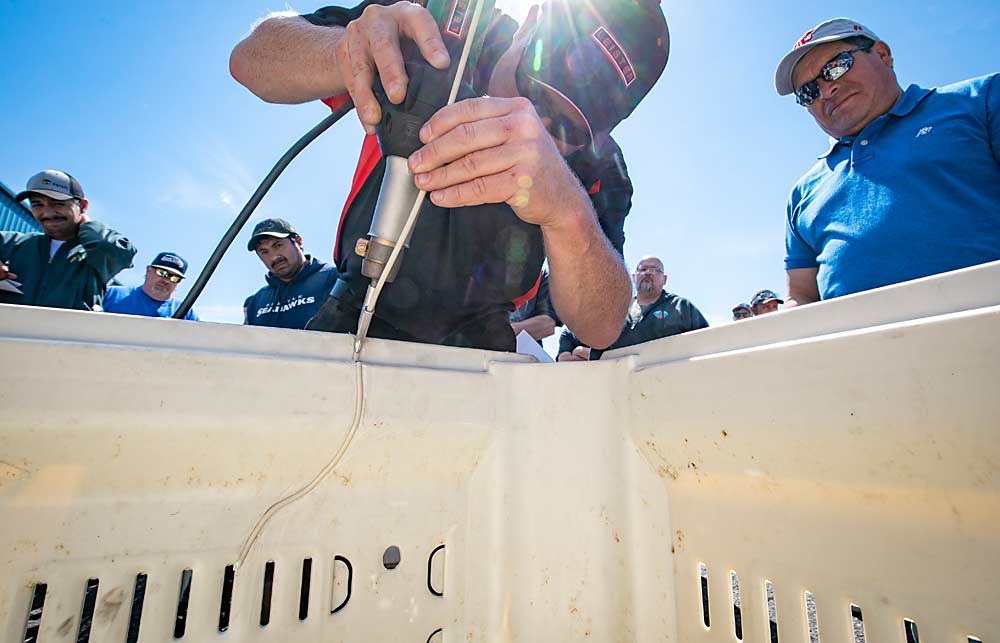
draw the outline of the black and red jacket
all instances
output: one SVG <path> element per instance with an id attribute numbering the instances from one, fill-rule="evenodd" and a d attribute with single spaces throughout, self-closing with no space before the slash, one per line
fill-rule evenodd
<path id="1" fill-rule="evenodd" d="M 376 309 L 371 335 L 422 342 L 512 351 L 516 342 L 508 321 L 509 312 L 535 294 L 545 256 L 540 227 L 521 221 L 505 203 L 451 209 L 438 207 L 426 199 L 396 280 L 384 288 Z M 354 253 L 355 242 L 368 233 L 385 167 L 375 137 L 366 136 L 349 196 L 343 209 L 333 255 L 341 277 L 332 294 L 339 300 L 344 319 L 337 331 L 354 332 L 368 280 L 361 273 L 362 258 Z M 566 159 L 590 194 L 602 228 L 620 254 L 624 248 L 623 221 L 631 206 L 632 188 L 620 150 L 610 137 L 604 137 L 596 148 L 590 146 Z M 486 86 L 494 63 L 508 47 L 517 25 L 507 16 L 498 16 L 488 32 L 475 77 L 481 92 Z M 396 0 L 369 0 L 351 9 L 328 7 L 302 17 L 320 26 L 344 26 L 359 15 L 369 3 L 390 4 Z M 332 108 L 338 107 L 345 97 L 324 100 Z"/>

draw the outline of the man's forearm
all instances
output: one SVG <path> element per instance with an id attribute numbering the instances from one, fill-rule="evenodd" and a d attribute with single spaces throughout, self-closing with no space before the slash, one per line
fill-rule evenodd
<path id="1" fill-rule="evenodd" d="M 296 15 L 277 14 L 258 24 L 249 36 L 235 47 L 230 57 L 230 72 L 235 79 L 264 101 L 275 103 L 300 103 L 341 94 L 345 89 L 336 60 L 336 46 L 344 32 L 344 28 L 317 26 Z"/>
<path id="2" fill-rule="evenodd" d="M 566 216 L 557 226 L 543 226 L 542 230 L 550 272 L 550 288 L 553 307 L 558 311 L 561 318 L 582 343 L 603 349 L 613 343 L 620 333 L 631 298 L 631 285 L 621 257 L 615 252 L 601 230 L 589 201 L 581 190 L 567 205 L 575 210 L 571 216 Z"/>

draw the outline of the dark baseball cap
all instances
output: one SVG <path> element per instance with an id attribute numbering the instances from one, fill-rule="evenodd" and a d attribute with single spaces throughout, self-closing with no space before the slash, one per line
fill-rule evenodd
<path id="1" fill-rule="evenodd" d="M 574 106 L 589 126 L 589 137 L 609 132 L 620 122 L 629 116 L 661 76 L 669 57 L 669 35 L 666 21 L 657 0 L 550 0 L 542 6 L 542 15 L 523 52 L 517 75 L 519 93 L 534 101 L 542 90 L 554 91 Z"/>
<path id="2" fill-rule="evenodd" d="M 286 220 L 278 218 L 270 218 L 260 221 L 254 228 L 250 239 L 247 246 L 248 251 L 255 251 L 256 245 L 258 241 L 265 237 L 284 238 L 298 236 L 298 234 L 292 226 Z"/>
<path id="3" fill-rule="evenodd" d="M 749 304 L 745 303 L 740 303 L 732 309 L 732 312 L 736 313 L 734 312 L 741 310 L 751 311 L 751 307 Z"/>
<path id="4" fill-rule="evenodd" d="M 184 277 L 188 266 L 188 262 L 178 254 L 170 252 L 160 252 L 150 264 L 150 267 L 161 268 L 180 276 Z"/>
<path id="5" fill-rule="evenodd" d="M 37 173 L 28 180 L 26 189 L 15 196 L 15 200 L 19 202 L 29 197 L 33 193 L 40 194 L 56 200 L 85 199 L 82 187 L 76 179 L 67 173 L 57 170 L 50 169 Z"/>
<path id="6" fill-rule="evenodd" d="M 779 304 L 783 304 L 784 302 L 777 294 L 770 290 L 764 289 L 755 294 L 751 301 L 751 306 L 756 306 L 765 303 L 769 301 L 776 300 Z"/>

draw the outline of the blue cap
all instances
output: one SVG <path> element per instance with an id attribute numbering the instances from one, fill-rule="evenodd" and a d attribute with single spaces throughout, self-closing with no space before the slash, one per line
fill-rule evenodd
<path id="1" fill-rule="evenodd" d="M 176 253 L 168 252 L 160 252 L 151 263 L 150 266 L 163 269 L 178 275 L 184 277 L 188 266 L 188 262 Z"/>

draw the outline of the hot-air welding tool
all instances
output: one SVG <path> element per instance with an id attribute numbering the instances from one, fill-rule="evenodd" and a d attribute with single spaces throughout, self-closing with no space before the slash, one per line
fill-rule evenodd
<path id="1" fill-rule="evenodd" d="M 362 274 L 370 279 L 359 320 L 355 344 L 355 356 L 359 353 L 373 315 L 378 297 L 385 283 L 392 282 L 398 273 L 401 260 L 426 193 L 417 188 L 407 164 L 408 157 L 422 146 L 419 136 L 420 129 L 440 108 L 453 102 L 464 84 L 470 84 L 479 52 L 493 12 L 494 0 L 430 0 L 426 7 L 438 24 L 452 63 L 447 69 L 436 69 L 425 61 L 417 46 L 411 40 L 401 43 L 408 83 L 406 96 L 399 105 L 390 102 L 380 82 L 376 81 L 373 91 L 381 106 L 381 120 L 376 127 L 376 136 L 386 162 L 384 175 L 368 235 L 357 240 L 354 251 L 363 258 Z"/>
<path id="2" fill-rule="evenodd" d="M 378 79 L 373 90 L 381 105 L 382 119 L 376 129 L 379 143 L 387 164 L 369 234 L 357 243 L 356 252 L 364 257 L 362 272 L 373 281 L 366 295 L 355 344 L 355 356 L 359 353 L 379 294 L 384 283 L 393 279 L 398 271 L 399 257 L 392 259 L 393 249 L 405 247 L 424 193 L 417 190 L 406 163 L 407 157 L 420 147 L 419 128 L 441 107 L 454 101 L 461 84 L 471 78 L 494 7 L 494 0 L 431 0 L 426 6 L 439 26 L 452 63 L 448 69 L 438 70 L 426 63 L 415 44 L 407 40 L 400 43 L 409 80 L 406 97 L 401 105 L 390 103 Z M 224 235 L 173 317 L 183 318 L 203 291 L 225 253 L 274 182 L 300 151 L 354 108 L 349 99 L 308 132 L 285 153 L 265 178 Z M 408 228 L 405 243 L 399 244 L 404 228 Z M 389 263 L 393 264 L 383 281 L 382 277 Z M 407 227 L 408 215 L 412 213 L 412 220 Z"/>

